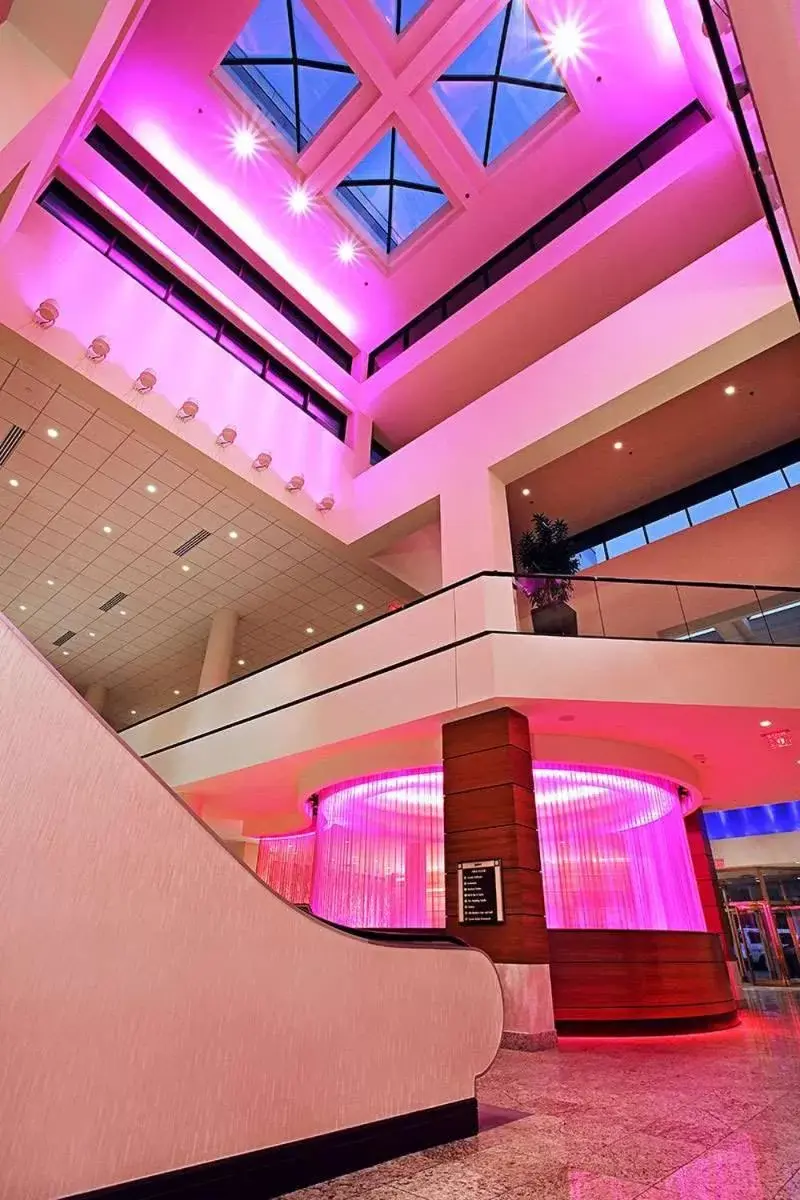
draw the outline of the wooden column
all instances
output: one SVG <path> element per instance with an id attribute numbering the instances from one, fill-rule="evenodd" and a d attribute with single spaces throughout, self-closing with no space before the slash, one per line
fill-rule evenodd
<path id="1" fill-rule="evenodd" d="M 701 810 L 697 809 L 685 816 L 685 825 L 690 852 L 698 887 L 707 930 L 720 936 L 726 958 L 730 961 L 735 961 L 735 952 L 732 944 L 730 927 L 725 912 L 719 880 Z"/>
<path id="2" fill-rule="evenodd" d="M 504 1045 L 522 1049 L 542 1049 L 555 1043 L 549 970 L 549 952 L 534 798 L 530 739 L 527 718 L 512 709 L 504 708 L 446 724 L 443 728 L 444 810 L 447 930 L 487 952 L 497 965 L 504 995 L 505 1025 Z M 486 859 L 501 859 L 505 921 L 496 925 L 462 925 L 458 919 L 458 863 Z"/>

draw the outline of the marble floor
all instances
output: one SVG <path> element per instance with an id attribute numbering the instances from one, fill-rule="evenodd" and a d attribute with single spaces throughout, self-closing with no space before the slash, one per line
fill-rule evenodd
<path id="1" fill-rule="evenodd" d="M 565 1200 L 800 1200 L 800 990 L 749 989 L 742 1024 L 734 1030 L 677 1038 L 562 1040 L 557 1050 L 531 1054 L 503 1050 L 488 1074 L 478 1084 L 485 1130 L 476 1137 L 394 1161 L 369 1170 L 292 1194 L 292 1200 L 469 1200 L 480 1198 Z"/>

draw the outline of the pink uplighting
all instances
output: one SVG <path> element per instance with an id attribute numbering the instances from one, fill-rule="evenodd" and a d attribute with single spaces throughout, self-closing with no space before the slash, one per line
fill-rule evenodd
<path id="1" fill-rule="evenodd" d="M 313 913 L 341 924 L 371 928 L 412 928 L 441 927 L 445 924 L 442 770 L 422 769 L 352 781 L 321 791 L 317 822 L 317 841 L 311 904 Z"/>
<path id="2" fill-rule="evenodd" d="M 683 822 L 682 806 L 676 785 L 665 779 L 619 768 L 537 763 L 533 769 L 547 919 L 551 928 L 572 928 L 705 930 L 705 926 Z M 443 783 L 441 769 L 433 767 L 348 781 L 321 792 L 312 891 L 312 910 L 322 917 L 352 926 L 412 928 L 444 925 Z"/>
<path id="3" fill-rule="evenodd" d="M 313 829 L 300 833 L 283 836 L 263 837 L 259 841 L 256 873 L 270 888 L 290 903 L 308 905 L 310 900 L 315 834 Z"/>

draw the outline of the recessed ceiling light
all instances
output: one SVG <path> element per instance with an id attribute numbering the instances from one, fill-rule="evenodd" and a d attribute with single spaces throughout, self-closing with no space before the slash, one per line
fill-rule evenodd
<path id="1" fill-rule="evenodd" d="M 241 658 L 237 660 L 237 665 L 242 666 L 246 665 L 246 661 Z"/>
<path id="2" fill-rule="evenodd" d="M 46 431 L 48 437 L 52 439 L 58 438 L 59 434 L 59 430 L 53 427 L 49 427 Z"/>
<path id="3" fill-rule="evenodd" d="M 230 539 L 234 540 L 238 539 L 238 532 L 234 530 L 230 530 L 228 535 Z"/>
<path id="4" fill-rule="evenodd" d="M 155 494 L 157 491 L 157 486 L 151 482 L 146 485 L 146 491 L 151 494 Z"/>
<path id="5" fill-rule="evenodd" d="M 23 612 L 27 610 L 27 606 L 26 606 L 22 604 L 20 605 L 19 606 L 19 610 Z"/>
<path id="6" fill-rule="evenodd" d="M 188 573 L 190 570 L 190 566 L 187 564 L 183 564 L 181 569 L 184 573 Z"/>
<path id="7" fill-rule="evenodd" d="M 765 728 L 769 728 L 772 724 L 772 720 L 764 719 L 759 722 L 760 727 Z"/>
<path id="8" fill-rule="evenodd" d="M 311 635 L 315 632 L 314 627 L 310 626 L 308 626 L 305 630 L 306 634 Z"/>
<path id="9" fill-rule="evenodd" d="M 521 493 L 523 497 L 529 497 L 530 495 L 530 489 L 526 487 L 524 488 L 523 488 Z"/>
<path id="10" fill-rule="evenodd" d="M 615 441 L 613 444 L 613 448 L 616 450 L 621 450 L 623 447 L 623 442 L 621 441 Z"/>
<path id="11" fill-rule="evenodd" d="M 288 189 L 286 202 L 289 210 L 294 216 L 305 216 L 310 212 L 313 206 L 313 197 L 310 191 L 304 184 L 299 183 L 295 183 Z"/>
<path id="12" fill-rule="evenodd" d="M 96 637 L 96 635 L 94 631 L 88 631 L 88 635 L 91 639 Z"/>
<path id="13" fill-rule="evenodd" d="M 130 710 L 130 715 L 137 715 L 137 710 L 133 709 Z"/>
<path id="14" fill-rule="evenodd" d="M 724 389 L 724 394 L 727 396 L 731 396 L 735 395 L 737 390 L 735 385 L 727 385 Z"/>
<path id="15" fill-rule="evenodd" d="M 336 257 L 341 264 L 350 265 L 354 263 L 358 257 L 359 253 L 359 245 L 351 236 L 345 236 L 336 244 Z"/>
<path id="16" fill-rule="evenodd" d="M 15 478 L 11 478 L 9 481 L 10 486 L 16 489 L 19 485 L 19 481 Z"/>
<path id="17" fill-rule="evenodd" d="M 62 651 L 62 655 L 65 656 L 69 656 L 69 651 L 65 649 L 65 650 Z"/>
<path id="18" fill-rule="evenodd" d="M 174 695 L 179 696 L 180 694 L 180 689 L 174 689 L 173 692 Z"/>
<path id="19" fill-rule="evenodd" d="M 125 610 L 119 610 L 119 615 L 124 616 L 128 615 L 127 614 L 127 611 Z"/>
<path id="20" fill-rule="evenodd" d="M 48 580 L 46 581 L 48 586 L 54 586 L 54 580 L 50 579 L 46 579 Z"/>
<path id="21" fill-rule="evenodd" d="M 254 127 L 247 125 L 242 125 L 233 130 L 230 136 L 230 145 L 236 157 L 246 160 L 251 160 L 257 155 L 261 147 L 261 140 L 257 131 Z"/>
<path id="22" fill-rule="evenodd" d="M 103 532 L 109 535 L 112 531 L 112 527 L 108 525 L 104 525 L 103 528 Z"/>
<path id="23" fill-rule="evenodd" d="M 579 20 L 574 15 L 563 18 L 553 25 L 545 33 L 544 40 L 548 51 L 556 66 L 563 69 L 573 63 L 583 59 L 587 48 L 587 39 L 585 30 Z"/>
<path id="24" fill-rule="evenodd" d="M 359 613 L 365 611 L 365 606 L 362 602 L 358 602 L 355 606 L 355 610 Z"/>

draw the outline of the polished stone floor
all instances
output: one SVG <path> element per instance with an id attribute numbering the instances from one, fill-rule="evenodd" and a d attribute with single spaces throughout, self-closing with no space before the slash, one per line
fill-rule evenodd
<path id="1" fill-rule="evenodd" d="M 474 1138 L 394 1161 L 293 1195 L 291 1200 L 475 1200 L 479 1198 L 579 1200 L 800 1200 L 800 990 L 747 989 L 747 1010 L 738 1029 L 682 1038 L 562 1040 L 557 1050 L 532 1054 L 504 1050 L 478 1088 L 487 1129 Z"/>

